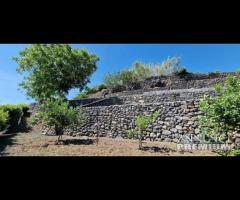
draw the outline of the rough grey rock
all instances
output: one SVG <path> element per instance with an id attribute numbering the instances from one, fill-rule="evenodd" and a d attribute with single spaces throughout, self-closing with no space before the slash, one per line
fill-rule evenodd
<path id="1" fill-rule="evenodd" d="M 164 135 L 170 135 L 171 133 L 171 132 L 167 130 L 163 130 L 162 133 Z"/>
<path id="2" fill-rule="evenodd" d="M 183 129 L 182 126 L 177 125 L 176 128 L 178 130 L 182 130 Z"/>

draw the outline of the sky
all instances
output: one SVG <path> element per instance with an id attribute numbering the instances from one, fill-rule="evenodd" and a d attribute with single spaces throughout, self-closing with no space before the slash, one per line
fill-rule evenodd
<path id="1" fill-rule="evenodd" d="M 100 60 L 97 64 L 97 70 L 91 77 L 91 82 L 88 86 L 93 86 L 101 83 L 105 74 L 108 73 L 116 72 L 122 69 L 129 68 L 134 61 L 138 60 L 147 63 L 157 63 L 161 62 L 167 58 L 173 56 L 181 57 L 182 66 L 186 67 L 188 71 L 193 72 L 230 71 L 234 71 L 240 67 L 240 44 L 70 44 L 74 48 L 84 48 L 100 57 Z M 34 102 L 34 100 L 26 98 L 25 91 L 19 89 L 19 84 L 23 78 L 23 75 L 21 75 L 16 72 L 17 64 L 12 58 L 14 56 L 18 56 L 20 51 L 28 46 L 28 44 L 0 44 L 0 104 L 7 104 L 30 103 Z M 70 91 L 68 97 L 70 99 L 74 97 L 78 93 L 77 89 Z"/>

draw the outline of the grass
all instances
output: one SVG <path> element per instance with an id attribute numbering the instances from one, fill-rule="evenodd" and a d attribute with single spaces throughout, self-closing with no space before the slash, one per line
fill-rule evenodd
<path id="1" fill-rule="evenodd" d="M 0 153 L 1 156 L 217 156 L 218 154 L 208 151 L 179 152 L 177 149 L 176 144 L 172 143 L 160 142 L 156 142 L 144 141 L 143 146 L 144 146 L 143 150 L 138 150 L 138 140 L 122 139 L 100 138 L 98 144 L 96 142 L 96 138 L 79 137 L 63 136 L 63 142 L 57 143 L 57 136 L 48 136 L 42 135 L 38 132 L 34 131 L 36 132 L 21 133 L 10 138 L 4 138 L 0 139 L 0 146 L 1 144 Z"/>

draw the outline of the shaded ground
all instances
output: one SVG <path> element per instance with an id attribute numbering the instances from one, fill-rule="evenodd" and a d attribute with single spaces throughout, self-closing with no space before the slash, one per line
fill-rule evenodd
<path id="1" fill-rule="evenodd" d="M 98 144 L 96 144 L 96 138 L 77 137 L 63 136 L 63 141 L 58 144 L 56 142 L 58 137 L 54 136 L 48 136 L 42 135 L 36 132 L 31 132 L 29 133 L 21 133 L 17 135 L 9 137 L 0 138 L 0 155 L 3 156 L 217 156 L 217 154 L 209 151 L 204 151 L 182 152 L 177 151 L 177 147 L 175 143 L 157 142 L 152 142 L 148 141 L 143 144 L 144 148 L 142 151 L 138 149 L 138 141 L 125 139 L 120 139 L 100 138 Z"/>

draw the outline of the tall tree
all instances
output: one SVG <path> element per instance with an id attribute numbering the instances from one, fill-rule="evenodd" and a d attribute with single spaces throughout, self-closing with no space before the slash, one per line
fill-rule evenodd
<path id="1" fill-rule="evenodd" d="M 20 85 L 27 91 L 27 95 L 33 98 L 38 101 L 43 99 L 47 99 L 56 96 L 60 96 L 65 97 L 68 93 L 70 89 L 77 88 L 83 89 L 85 85 L 89 82 L 90 77 L 97 67 L 96 64 L 99 59 L 95 54 L 89 54 L 86 50 L 82 49 L 73 49 L 70 45 L 64 44 L 34 44 L 19 53 L 19 57 L 12 58 L 18 63 L 17 71 L 22 74 L 22 73 L 26 74 L 23 81 Z"/>

